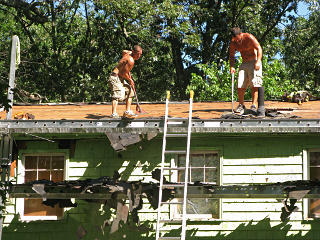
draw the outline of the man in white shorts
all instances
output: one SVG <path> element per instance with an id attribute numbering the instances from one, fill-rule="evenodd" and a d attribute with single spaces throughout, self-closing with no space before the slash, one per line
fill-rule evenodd
<path id="1" fill-rule="evenodd" d="M 229 51 L 230 69 L 231 74 L 235 74 L 235 52 L 238 51 L 240 52 L 242 59 L 242 63 L 239 68 L 238 79 L 238 90 L 239 104 L 235 111 L 238 113 L 243 114 L 245 109 L 244 100 L 244 95 L 246 90 L 250 85 L 252 94 L 252 101 L 251 110 L 257 113 L 258 99 L 258 88 L 262 86 L 262 49 L 259 43 L 255 37 L 251 34 L 247 33 L 242 33 L 240 28 L 235 27 L 231 29 L 232 38 Z"/>

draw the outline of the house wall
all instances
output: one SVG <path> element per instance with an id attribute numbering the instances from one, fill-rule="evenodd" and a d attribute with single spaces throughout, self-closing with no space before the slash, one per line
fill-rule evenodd
<path id="1" fill-rule="evenodd" d="M 219 151 L 221 158 L 221 185 L 260 183 L 267 183 L 307 179 L 307 172 L 303 165 L 307 163 L 304 150 L 315 148 L 320 148 L 320 136 L 283 136 L 279 135 L 261 136 L 230 136 L 226 137 L 206 134 L 192 137 L 191 151 Z M 205 239 L 215 237 L 214 239 L 284 239 L 320 239 L 320 227 L 318 221 L 308 219 L 302 210 L 307 202 L 298 201 L 299 210 L 291 214 L 289 222 L 281 223 L 280 218 L 283 199 L 221 199 L 220 219 L 208 219 L 201 221 L 193 221 L 188 224 L 189 235 L 188 239 Z M 151 209 L 145 198 L 143 208 L 139 213 L 141 225 L 136 227 L 129 218 L 129 224 L 123 224 L 116 233 L 110 234 L 110 226 L 115 215 L 115 210 L 97 203 L 76 200 L 78 207 L 66 209 L 63 220 L 24 222 L 20 221 L 17 212 L 16 199 L 10 199 L 4 221 L 3 238 L 7 240 L 32 239 L 97 239 L 155 239 L 154 226 L 156 219 L 156 210 Z M 142 180 L 146 182 L 154 181 L 151 177 L 151 171 L 158 167 L 161 161 L 161 154 L 162 140 L 160 136 L 149 141 L 145 140 L 129 147 L 126 151 L 117 153 L 112 149 L 108 140 L 99 138 L 77 140 L 73 149 L 62 149 L 57 142 L 53 143 L 44 141 L 26 141 L 23 149 L 19 149 L 19 160 L 23 153 L 28 153 L 64 151 L 68 151 L 68 164 L 67 179 L 72 180 L 112 176 L 115 169 L 121 173 L 122 180 Z M 168 148 L 177 150 L 185 148 L 185 142 L 175 139 L 170 139 L 167 143 Z M 179 225 L 166 227 L 171 234 L 178 233 Z"/>

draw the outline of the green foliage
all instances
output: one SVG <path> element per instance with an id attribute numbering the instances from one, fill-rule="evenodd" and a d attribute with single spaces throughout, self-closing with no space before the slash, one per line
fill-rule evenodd
<path id="1" fill-rule="evenodd" d="M 200 101 L 230 101 L 232 97 L 232 83 L 230 71 L 230 66 L 228 62 L 223 62 L 221 68 L 218 68 L 216 63 L 212 62 L 210 65 L 204 64 L 197 64 L 201 74 L 197 74 L 193 73 L 191 81 L 187 91 L 194 90 L 195 94 L 195 100 Z M 263 85 L 265 88 L 265 100 L 280 99 L 285 90 L 289 92 L 296 90 L 296 84 L 288 78 L 287 70 L 284 64 L 279 60 L 268 61 L 266 57 L 263 58 Z M 235 74 L 234 96 L 235 96 L 234 100 L 237 100 L 237 74 Z M 251 99 L 250 91 L 246 91 L 245 99 Z M 238 68 L 241 60 L 236 63 L 236 68 Z"/>
<path id="2" fill-rule="evenodd" d="M 194 90 L 195 94 L 194 100 L 199 101 L 215 101 L 213 100 L 227 101 L 231 100 L 232 95 L 231 94 L 232 86 L 232 82 L 230 72 L 230 66 L 228 62 L 223 62 L 223 68 L 218 69 L 217 63 L 213 62 L 209 65 L 205 64 L 198 64 L 197 66 L 201 72 L 201 75 L 193 73 L 191 81 L 187 91 Z M 236 90 L 236 83 L 235 88 Z"/>
<path id="3" fill-rule="evenodd" d="M 263 58 L 263 85 L 265 89 L 265 99 L 268 100 L 272 100 L 277 99 L 278 101 L 286 90 L 289 94 L 290 92 L 298 90 L 295 86 L 297 84 L 293 81 L 295 80 L 290 79 L 288 75 L 288 71 L 285 66 L 283 62 L 280 60 L 275 59 L 275 60 L 268 61 L 267 58 Z"/>
<path id="4" fill-rule="evenodd" d="M 319 4 L 317 9 L 311 7 L 311 13 L 308 19 L 301 17 L 294 20 L 291 24 L 286 27 L 283 42 L 284 47 L 282 51 L 284 61 L 288 68 L 288 74 L 291 79 L 297 83 L 296 86 L 300 90 L 306 90 L 310 92 L 315 96 L 320 96 L 320 77 L 319 79 L 320 72 L 319 68 L 320 64 L 320 51 L 319 47 L 320 43 L 320 31 L 318 26 L 320 25 L 320 19 Z"/>
<path id="5" fill-rule="evenodd" d="M 210 93 L 203 93 L 202 99 L 229 99 L 230 76 L 225 72 L 217 69 L 222 69 L 228 59 L 228 49 L 230 38 L 229 28 L 239 25 L 244 31 L 254 34 L 262 45 L 265 56 L 272 57 L 281 51 L 285 57 L 295 59 L 296 53 L 287 50 L 296 47 L 291 41 L 295 35 L 286 34 L 283 39 L 281 25 L 296 21 L 294 13 L 300 0 L 244 1 L 232 1 L 228 0 L 216 1 L 201 0 L 197 1 L 185 0 L 181 1 L 165 0 L 117 1 L 119 0 L 63 1 L 59 2 L 50 0 L 35 4 L 29 1 L 0 1 L 0 19 L 2 24 L 0 30 L 1 41 L 0 64 L 0 80 L 7 82 L 10 41 L 12 35 L 18 35 L 21 43 L 21 63 L 16 74 L 16 89 L 39 94 L 48 102 L 59 101 L 111 101 L 111 95 L 107 84 L 107 80 L 116 63 L 120 60 L 123 49 L 130 49 L 136 44 L 140 44 L 144 51 L 141 59 L 137 61 L 132 71 L 140 100 L 153 101 L 163 100 L 166 89 L 171 91 L 175 100 L 186 99 L 186 89 L 188 85 L 196 85 L 200 87 L 201 80 L 196 84 L 193 76 L 200 70 L 196 65 L 201 66 L 206 64 L 216 68 L 218 75 L 209 80 L 206 86 Z M 308 66 L 316 65 L 317 42 L 319 31 L 315 26 L 319 26 L 315 16 L 308 24 L 301 24 L 306 30 L 309 25 L 314 28 L 315 36 L 307 30 L 300 32 L 298 27 L 302 20 L 295 25 L 298 33 L 296 41 L 307 51 L 301 59 L 308 60 Z M 306 68 L 302 75 L 295 77 L 302 86 L 315 87 L 317 72 Z M 297 76 L 295 60 L 285 62 L 290 72 L 290 77 Z M 270 91 L 270 97 L 274 97 L 279 93 L 274 88 Z M 305 47 L 302 44 L 308 45 L 312 44 L 313 48 Z M 308 53 L 315 57 L 307 59 Z M 19 99 L 19 90 L 14 99 Z M 209 71 L 203 67 L 199 67 L 204 71 Z M 0 91 L 4 97 L 6 91 Z M 284 47 L 283 42 L 288 39 Z M 318 83 L 315 88 L 319 89 Z"/>

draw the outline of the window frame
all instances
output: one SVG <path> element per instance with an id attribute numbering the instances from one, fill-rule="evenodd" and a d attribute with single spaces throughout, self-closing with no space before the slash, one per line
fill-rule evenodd
<path id="1" fill-rule="evenodd" d="M 190 155 L 195 154 L 218 154 L 219 163 L 217 167 L 217 173 L 218 175 L 216 184 L 218 185 L 222 185 L 222 166 L 223 164 L 222 151 L 217 149 L 211 150 L 203 149 L 205 150 L 196 149 L 198 150 L 190 150 Z M 222 219 L 222 200 L 221 198 L 217 200 L 219 205 L 218 208 L 218 217 L 213 219 L 212 214 L 187 214 L 187 218 L 190 220 L 199 221 L 197 220 L 206 221 L 218 221 Z M 171 200 L 171 203 L 175 203 L 169 205 L 170 209 L 170 218 L 173 219 L 182 219 L 182 214 L 178 213 L 178 200 L 179 199 L 175 198 Z M 178 158 L 179 154 L 175 154 L 170 160 L 170 164 L 172 168 L 180 167 L 178 165 L 177 167 Z M 172 170 L 170 177 L 170 181 L 174 182 L 178 182 L 178 171 L 174 170 Z"/>
<path id="2" fill-rule="evenodd" d="M 303 156 L 303 180 L 310 180 L 310 167 L 311 169 L 310 162 L 310 153 L 313 152 L 320 152 L 320 148 L 319 147 L 316 147 L 312 148 L 304 149 L 302 154 Z M 303 219 L 306 220 L 311 220 L 320 219 L 320 216 L 319 218 L 315 218 L 310 216 L 310 199 L 308 198 L 303 198 Z"/>
<path id="3" fill-rule="evenodd" d="M 64 175 L 63 180 L 68 180 L 69 177 L 68 172 L 69 160 L 69 156 L 68 151 L 64 150 L 55 150 L 53 151 L 24 151 L 19 154 L 18 162 L 17 167 L 17 184 L 24 184 L 25 182 L 25 157 L 30 156 L 63 156 L 64 158 Z M 64 216 L 65 208 L 61 217 L 55 216 L 25 216 L 24 213 L 24 202 L 25 198 L 17 198 L 16 201 L 16 210 L 20 217 L 20 220 L 25 221 L 49 220 L 59 220 L 64 218 Z"/>

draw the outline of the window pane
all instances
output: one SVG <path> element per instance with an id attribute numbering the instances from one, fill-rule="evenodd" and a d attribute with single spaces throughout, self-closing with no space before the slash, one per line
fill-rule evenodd
<path id="1" fill-rule="evenodd" d="M 25 156 L 25 169 L 26 167 L 25 176 L 25 182 L 28 182 L 36 180 L 47 180 L 58 181 L 63 181 L 64 177 L 64 156 L 52 156 L 49 155 L 45 156 Z M 53 207 L 42 204 L 42 199 L 24 199 L 24 216 L 52 216 L 63 217 L 63 208 L 61 208 L 57 205 Z M 56 170 L 52 172 L 51 166 Z M 29 169 L 36 169 L 33 171 L 27 170 Z M 36 176 L 38 171 L 38 177 Z M 37 163 L 37 158 L 38 160 L 38 166 Z"/>
<path id="2" fill-rule="evenodd" d="M 25 159 L 25 169 L 37 169 L 37 156 L 26 156 Z"/>
<path id="3" fill-rule="evenodd" d="M 64 157 L 62 156 L 53 156 L 52 159 L 52 169 L 64 169 Z"/>
<path id="4" fill-rule="evenodd" d="M 62 170 L 58 171 L 52 171 L 51 181 L 52 180 L 54 182 L 59 182 L 63 181 L 64 177 L 64 171 Z"/>
<path id="5" fill-rule="evenodd" d="M 204 165 L 204 154 L 193 154 L 191 155 L 190 156 L 190 166 L 195 167 L 203 167 Z"/>
<path id="6" fill-rule="evenodd" d="M 50 169 L 50 163 L 51 157 L 49 156 L 40 156 L 39 159 L 39 163 L 38 168 L 41 169 Z"/>
<path id="7" fill-rule="evenodd" d="M 190 181 L 194 182 L 197 181 L 204 182 L 204 174 L 203 170 L 205 169 L 201 168 L 199 169 L 191 169 L 191 177 Z"/>
<path id="8" fill-rule="evenodd" d="M 38 180 L 50 180 L 50 171 L 39 171 L 38 174 Z"/>
<path id="9" fill-rule="evenodd" d="M 190 198 L 189 200 L 188 198 L 187 210 L 187 214 L 208 214 L 212 215 L 213 218 L 218 218 L 219 202 L 219 200 L 215 199 L 204 199 Z M 182 214 L 182 205 L 179 205 L 178 208 L 178 213 L 181 214 Z M 182 199 L 178 199 L 179 202 L 182 202 Z"/>
<path id="10" fill-rule="evenodd" d="M 37 171 L 26 171 L 25 174 L 25 181 L 26 183 L 29 182 L 37 180 Z"/>
<path id="11" fill-rule="evenodd" d="M 47 206 L 43 204 L 42 203 L 42 199 L 25 199 L 24 204 L 24 215 L 27 216 L 56 216 L 61 217 L 63 213 L 63 208 L 59 208 L 56 204 L 54 208 L 50 207 L 52 206 Z"/>
<path id="12" fill-rule="evenodd" d="M 320 179 L 320 167 L 310 167 L 310 180 L 315 180 Z"/>
<path id="13" fill-rule="evenodd" d="M 310 166 L 320 166 L 320 152 L 310 152 Z"/>
<path id="14" fill-rule="evenodd" d="M 185 178 L 185 171 L 178 171 L 178 182 L 184 182 Z M 189 172 L 189 177 L 188 175 L 189 181 L 190 183 L 190 170 Z"/>
<path id="15" fill-rule="evenodd" d="M 311 217 L 319 218 L 320 216 L 320 199 L 310 199 L 310 211 Z"/>
<path id="16" fill-rule="evenodd" d="M 218 164 L 219 162 L 218 154 L 214 153 L 216 154 L 206 154 L 205 157 L 205 166 L 208 167 L 216 167 L 220 165 Z"/>
<path id="17" fill-rule="evenodd" d="M 198 154 L 190 154 L 190 165 L 189 174 L 191 174 L 191 178 L 189 178 L 191 182 L 199 181 L 207 183 L 208 182 L 212 183 L 213 182 L 217 184 L 217 179 L 219 179 L 218 170 L 219 163 L 220 159 L 217 153 L 202 153 Z M 192 199 L 188 199 L 187 210 L 187 214 L 193 215 L 192 218 L 197 218 L 197 214 L 203 214 L 212 216 L 212 218 L 219 218 L 219 207 L 220 199 L 212 199 L 194 198 Z M 178 157 L 177 166 L 180 167 L 185 167 L 185 155 L 179 155 Z M 178 181 L 183 183 L 185 173 L 184 171 L 178 171 Z M 177 208 L 178 213 L 182 214 L 182 205 L 178 205 Z M 178 199 L 178 201 L 182 202 L 182 199 Z"/>
<path id="18" fill-rule="evenodd" d="M 217 176 L 216 171 L 217 173 L 216 169 L 210 169 L 206 168 L 205 171 L 205 180 L 203 181 L 208 182 L 217 182 Z"/>
<path id="19" fill-rule="evenodd" d="M 178 166 L 180 167 L 184 167 L 185 166 L 186 156 L 184 155 L 179 155 L 178 158 Z"/>

